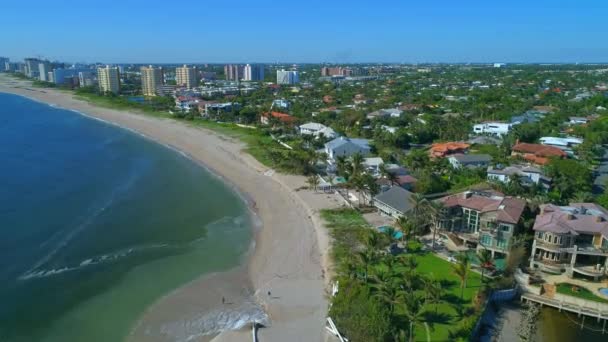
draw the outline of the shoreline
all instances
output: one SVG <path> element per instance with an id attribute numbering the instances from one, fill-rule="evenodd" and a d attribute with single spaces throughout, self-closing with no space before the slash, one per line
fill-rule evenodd
<path id="1" fill-rule="evenodd" d="M 243 256 L 243 273 L 251 284 L 254 296 L 270 317 L 271 327 L 259 331 L 259 337 L 266 341 L 300 340 L 305 341 L 324 340 L 325 332 L 324 325 L 327 309 L 326 291 L 330 278 L 329 237 L 318 214 L 318 209 L 341 204 L 330 195 L 294 190 L 305 185 L 305 177 L 274 173 L 270 176 L 263 174 L 269 169 L 241 150 L 245 145 L 241 142 L 208 129 L 192 127 L 170 118 L 157 118 L 134 112 L 97 107 L 83 101 L 74 99 L 72 94 L 49 89 L 42 91 L 36 89 L 16 88 L 6 82 L 29 87 L 24 81 L 13 80 L 3 76 L 0 83 L 0 91 L 23 96 L 33 100 L 72 111 L 134 132 L 174 150 L 197 163 L 219 178 L 245 201 L 255 221 L 257 217 L 261 224 L 261 229 L 253 227 L 254 237 L 251 250 Z M 149 311 L 169 312 L 180 311 L 170 299 L 189 291 L 194 297 L 207 290 L 206 278 L 214 278 L 218 274 L 205 274 L 189 284 L 185 284 L 159 299 L 147 309 L 134 325 L 134 329 L 145 324 Z M 220 333 L 213 341 L 244 341 L 250 339 L 250 332 L 237 332 Z M 273 291 L 270 299 L 265 295 L 267 291 Z M 199 313 L 206 308 L 198 307 Z"/>

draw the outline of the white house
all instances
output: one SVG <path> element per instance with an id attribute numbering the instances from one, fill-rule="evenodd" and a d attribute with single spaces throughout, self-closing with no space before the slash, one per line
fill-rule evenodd
<path id="1" fill-rule="evenodd" d="M 299 126 L 299 130 L 300 134 L 305 135 L 313 135 L 316 139 L 322 136 L 329 139 L 335 139 L 338 135 L 333 129 L 324 125 L 319 123 L 310 122 Z"/>
<path id="2" fill-rule="evenodd" d="M 569 120 L 568 124 L 573 125 L 587 124 L 589 120 L 585 117 L 570 117 Z"/>
<path id="3" fill-rule="evenodd" d="M 371 152 L 371 148 L 369 145 L 369 141 L 365 139 L 353 139 L 346 137 L 339 137 L 330 141 L 325 144 L 325 152 L 330 160 L 335 160 L 338 156 L 350 157 L 358 153 L 364 156 L 368 156 Z"/>
<path id="4" fill-rule="evenodd" d="M 367 119 L 372 119 L 382 117 L 392 117 L 396 118 L 400 117 L 403 112 L 403 111 L 397 108 L 392 108 L 388 109 L 381 109 L 367 114 Z"/>
<path id="5" fill-rule="evenodd" d="M 544 145 L 554 146 L 563 149 L 569 149 L 573 147 L 577 146 L 583 143 L 583 139 L 578 138 L 574 137 L 567 137 L 563 138 L 559 137 L 542 137 L 538 140 Z"/>
<path id="6" fill-rule="evenodd" d="M 364 158 L 363 165 L 372 175 L 376 176 L 378 175 L 380 170 L 380 166 L 384 163 L 381 157 L 370 157 L 368 158 Z"/>
<path id="7" fill-rule="evenodd" d="M 519 177 L 523 185 L 538 184 L 543 185 L 547 190 L 550 186 L 551 182 L 551 178 L 544 176 L 543 172 L 541 169 L 534 167 L 522 165 L 513 165 L 505 167 L 489 167 L 487 170 L 487 179 L 490 181 L 496 181 L 504 183 L 510 183 L 510 177 L 514 175 Z"/>
<path id="8" fill-rule="evenodd" d="M 512 128 L 513 124 L 509 123 L 495 122 L 485 122 L 487 123 L 478 124 L 474 125 L 473 129 L 474 133 L 479 134 L 490 134 L 500 136 L 508 134 Z"/>

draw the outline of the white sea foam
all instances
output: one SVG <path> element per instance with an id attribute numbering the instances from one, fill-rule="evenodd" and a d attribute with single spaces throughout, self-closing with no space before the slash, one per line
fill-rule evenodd
<path id="1" fill-rule="evenodd" d="M 267 326 L 270 326 L 270 320 L 266 312 L 258 305 L 252 302 L 246 302 L 241 305 L 233 309 L 221 310 L 216 310 L 204 313 L 194 317 L 185 318 L 169 323 L 163 324 L 160 328 L 159 333 L 173 341 L 186 342 L 197 340 L 201 337 L 209 335 L 216 334 L 229 330 L 237 330 L 242 328 L 253 322 Z M 154 332 L 147 332 L 154 334 Z"/>

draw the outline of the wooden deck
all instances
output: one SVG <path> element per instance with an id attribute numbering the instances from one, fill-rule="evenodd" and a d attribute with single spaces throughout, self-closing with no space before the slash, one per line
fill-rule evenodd
<path id="1" fill-rule="evenodd" d="M 583 316 L 582 325 L 584 324 L 584 317 L 586 316 L 596 318 L 599 323 L 603 319 L 602 334 L 608 331 L 606 328 L 606 323 L 608 319 L 608 311 L 601 311 L 595 308 L 577 305 L 572 303 L 568 303 L 543 296 L 529 293 L 524 293 L 521 297 L 521 301 L 532 302 L 540 304 L 542 306 L 546 305 L 557 309 L 560 311 L 564 310 L 565 311 L 577 314 L 579 317 Z"/>

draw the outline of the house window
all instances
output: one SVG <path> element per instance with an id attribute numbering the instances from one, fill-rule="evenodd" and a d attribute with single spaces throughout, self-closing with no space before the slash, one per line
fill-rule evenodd
<path id="1" fill-rule="evenodd" d="M 608 249 L 608 239 L 604 238 L 602 240 L 602 245 L 601 243 L 602 249 Z"/>
<path id="2" fill-rule="evenodd" d="M 491 246 L 492 244 L 492 236 L 485 234 L 481 236 L 481 244 L 485 246 Z"/>
<path id="3" fill-rule="evenodd" d="M 506 239 L 497 239 L 496 242 L 497 247 L 504 249 L 506 249 L 508 246 L 509 241 Z"/>
<path id="4" fill-rule="evenodd" d="M 500 224 L 500 230 L 503 232 L 510 232 L 511 228 L 511 226 L 502 224 Z"/>
<path id="5" fill-rule="evenodd" d="M 543 237 L 544 233 L 542 232 L 537 232 L 537 238 L 542 239 L 543 239 Z"/>

